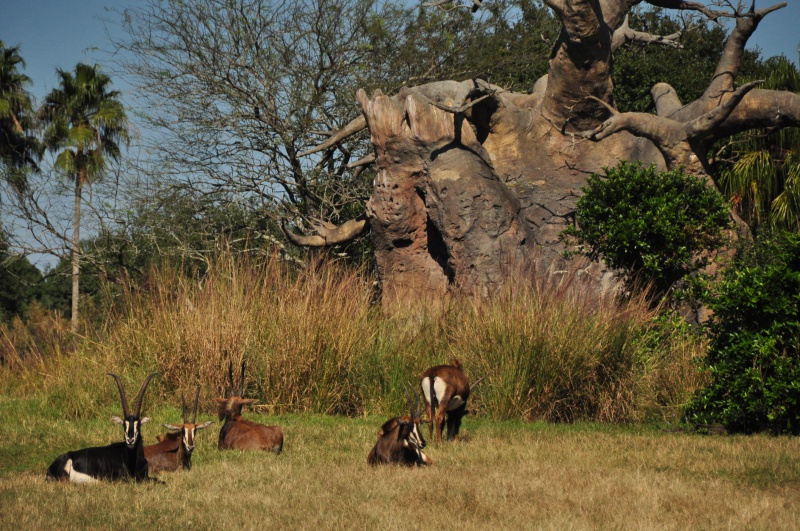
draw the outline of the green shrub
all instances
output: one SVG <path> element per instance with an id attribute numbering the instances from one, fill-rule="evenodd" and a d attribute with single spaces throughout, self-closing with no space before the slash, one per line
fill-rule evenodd
<path id="1" fill-rule="evenodd" d="M 589 177 L 587 187 L 583 188 L 584 196 L 577 201 L 577 225 L 566 230 L 565 235 L 574 237 L 580 245 L 580 252 L 594 259 L 601 258 L 609 268 L 624 270 L 629 282 L 646 281 L 651 282 L 656 295 L 663 295 L 679 280 L 707 265 L 708 253 L 702 252 L 718 249 L 724 242 L 724 229 L 729 226 L 729 210 L 720 194 L 714 189 L 708 187 L 703 179 L 685 174 L 680 170 L 659 173 L 654 166 L 644 167 L 639 163 L 623 162 L 617 168 L 605 168 L 606 177 L 595 174 Z"/>
<path id="2" fill-rule="evenodd" d="M 716 296 L 709 303 L 714 312 L 710 324 L 711 345 L 704 363 L 712 382 L 698 394 L 688 412 L 689 419 L 696 422 L 720 422 L 730 431 L 743 432 L 770 431 L 774 433 L 800 433 L 800 234 L 787 233 L 760 239 L 749 249 L 742 249 L 731 267 L 725 271 Z"/>

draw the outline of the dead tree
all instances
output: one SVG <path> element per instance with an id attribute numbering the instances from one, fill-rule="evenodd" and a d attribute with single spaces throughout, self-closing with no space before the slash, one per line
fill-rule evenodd
<path id="1" fill-rule="evenodd" d="M 625 160 L 653 163 L 661 170 L 680 166 L 714 184 L 708 170 L 707 152 L 715 141 L 749 129 L 800 126 L 800 94 L 758 89 L 757 83 L 735 84 L 745 45 L 763 17 L 787 5 L 783 3 L 760 9 L 730 2 L 699 3 L 680 0 L 544 0 L 563 24 L 550 59 L 548 72 L 528 94 L 513 93 L 480 80 L 446 81 L 406 88 L 393 95 L 357 93 L 362 114 L 314 151 L 328 148 L 362 128 L 369 128 L 375 156 L 358 163 L 375 163 L 377 174 L 364 217 L 340 227 L 317 226 L 315 235 L 288 234 L 297 245 L 327 246 L 370 230 L 383 287 L 384 305 L 438 299 L 455 287 L 477 294 L 491 294 L 520 263 L 534 263 L 540 275 L 563 269 L 561 232 L 573 221 L 576 200 L 589 175 Z M 730 18 L 736 21 L 706 92 L 698 99 L 685 105 L 671 87 L 662 83 L 651 88 L 658 114 L 619 113 L 615 104 L 612 78 L 613 52 L 622 44 L 631 41 L 676 46 L 676 35 L 661 37 L 630 30 L 626 16 L 635 5 L 645 4 L 689 12 L 713 20 Z M 612 276 L 598 264 L 572 263 L 602 286 Z"/>

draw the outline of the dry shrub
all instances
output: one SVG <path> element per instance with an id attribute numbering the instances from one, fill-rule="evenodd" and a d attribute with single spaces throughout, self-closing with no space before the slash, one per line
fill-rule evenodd
<path id="1" fill-rule="evenodd" d="M 361 357 L 375 328 L 369 283 L 363 275 L 329 264 L 315 264 L 299 273 L 276 259 L 254 262 L 220 255 L 201 280 L 188 279 L 172 270 L 156 272 L 148 283 L 148 293 L 128 291 L 127 313 L 105 345 L 113 365 L 152 365 L 173 389 L 188 389 L 199 383 L 218 397 L 227 389 L 228 367 L 232 364 L 238 391 L 240 363 L 247 362 L 247 394 L 261 399 L 271 410 L 308 411 L 322 413 L 354 413 L 362 407 L 360 397 L 351 377 L 355 361 Z"/>
<path id="2" fill-rule="evenodd" d="M 543 419 L 553 421 L 594 420 L 604 422 L 622 422 L 637 421 L 653 415 L 671 415 L 685 403 L 700 381 L 693 359 L 703 353 L 703 347 L 699 340 L 686 330 L 659 319 L 658 309 L 652 308 L 644 295 L 621 303 L 611 292 L 599 293 L 568 274 L 559 280 L 512 284 L 496 298 L 476 304 L 462 304 L 451 329 L 450 352 L 461 359 L 475 377 L 487 376 L 488 380 L 476 395 L 484 409 L 495 418 Z"/>
<path id="3" fill-rule="evenodd" d="M 700 380 L 692 360 L 702 352 L 705 345 L 686 329 L 658 316 L 643 298 L 620 303 L 610 294 L 600 294 L 567 275 L 559 282 L 520 280 L 492 299 L 480 301 L 457 296 L 444 307 L 420 309 L 389 317 L 373 304 L 372 277 L 328 262 L 317 262 L 301 272 L 276 259 L 254 260 L 223 254 L 210 261 L 207 273 L 196 279 L 168 266 L 152 273 L 143 283 L 123 289 L 96 338 L 79 340 L 73 353 L 41 355 L 38 369 L 28 372 L 27 388 L 39 388 L 57 408 L 80 418 L 101 407 L 115 408 L 118 400 L 105 372 L 119 372 L 128 387 L 136 388 L 149 372 L 159 371 L 148 392 L 149 404 L 177 404 L 180 391 L 190 395 L 198 383 L 203 389 L 203 406 L 211 412 L 213 396 L 224 396 L 229 365 L 233 366 L 238 389 L 240 363 L 247 361 L 247 397 L 258 398 L 266 412 L 306 412 L 357 415 L 373 413 L 396 414 L 409 408 L 403 383 L 415 384 L 424 368 L 459 357 L 472 379 L 489 376 L 471 399 L 470 409 L 498 419 L 596 420 L 606 422 L 638 421 L 650 417 L 675 419 Z"/>

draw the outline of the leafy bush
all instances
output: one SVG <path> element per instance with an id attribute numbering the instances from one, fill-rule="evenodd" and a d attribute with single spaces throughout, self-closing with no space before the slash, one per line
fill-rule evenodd
<path id="1" fill-rule="evenodd" d="M 720 422 L 730 431 L 743 432 L 770 431 L 774 433 L 800 433 L 800 233 L 785 233 L 760 239 L 751 249 L 742 249 L 733 265 L 724 272 L 718 295 L 709 303 L 714 312 L 710 324 L 711 345 L 704 364 L 711 377 L 711 383 L 698 394 L 688 412 L 689 419 L 698 422 Z"/>
<path id="2" fill-rule="evenodd" d="M 605 168 L 606 177 L 595 174 L 589 177 L 587 187 L 583 188 L 584 196 L 577 201 L 577 225 L 565 230 L 565 235 L 574 237 L 581 246 L 579 251 L 593 259 L 602 258 L 608 267 L 625 271 L 629 281 L 650 280 L 657 295 L 665 295 L 675 282 L 707 265 L 709 254 L 702 252 L 718 249 L 724 242 L 724 229 L 729 226 L 729 210 L 720 194 L 700 178 L 685 174 L 680 169 L 667 172 L 658 172 L 654 166 L 644 167 L 639 163 L 623 162 L 617 168 Z"/>

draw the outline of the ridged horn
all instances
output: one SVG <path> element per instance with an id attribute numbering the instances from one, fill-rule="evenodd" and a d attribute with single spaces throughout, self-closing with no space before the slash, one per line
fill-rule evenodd
<path id="1" fill-rule="evenodd" d="M 119 392 L 122 404 L 123 410 L 123 416 L 128 418 L 129 414 L 129 408 L 124 389 L 118 375 L 111 373 L 106 373 L 115 379 Z"/>
<path id="2" fill-rule="evenodd" d="M 410 411 L 412 418 L 420 418 L 419 403 L 419 394 L 415 392 L 416 400 L 415 402 L 412 398 L 412 394 L 411 393 L 414 389 L 405 382 L 403 383 L 406 393 L 408 402 L 410 407 Z"/>
<path id="3" fill-rule="evenodd" d="M 150 382 L 155 375 L 156 377 L 157 372 L 152 372 L 146 379 L 142 385 L 137 396 L 136 401 L 136 411 L 135 415 L 137 418 L 140 416 L 140 412 L 145 392 Z"/>
<path id="4" fill-rule="evenodd" d="M 186 424 L 187 422 L 187 410 L 184 396 L 183 392 L 181 392 L 182 406 L 182 413 L 183 423 Z"/>
<path id="5" fill-rule="evenodd" d="M 470 386 L 470 390 L 472 391 L 477 388 L 479 384 L 483 381 L 488 378 L 488 376 L 484 376 L 477 380 L 474 384 Z"/>
<path id="6" fill-rule="evenodd" d="M 196 423 L 196 419 L 198 410 L 200 392 L 202 387 L 198 384 L 197 388 L 195 400 L 194 404 L 193 415 L 191 423 L 193 424 Z"/>
<path id="7" fill-rule="evenodd" d="M 232 397 L 234 390 L 233 392 L 234 385 L 233 381 L 232 364 L 232 360 L 230 360 L 229 363 L 229 369 L 228 373 L 229 381 L 229 385 L 228 390 L 227 397 Z"/>
<path id="8" fill-rule="evenodd" d="M 245 386 L 245 373 L 246 361 L 244 360 L 242 361 L 241 372 L 241 390 L 239 396 L 243 397 L 244 396 Z"/>

